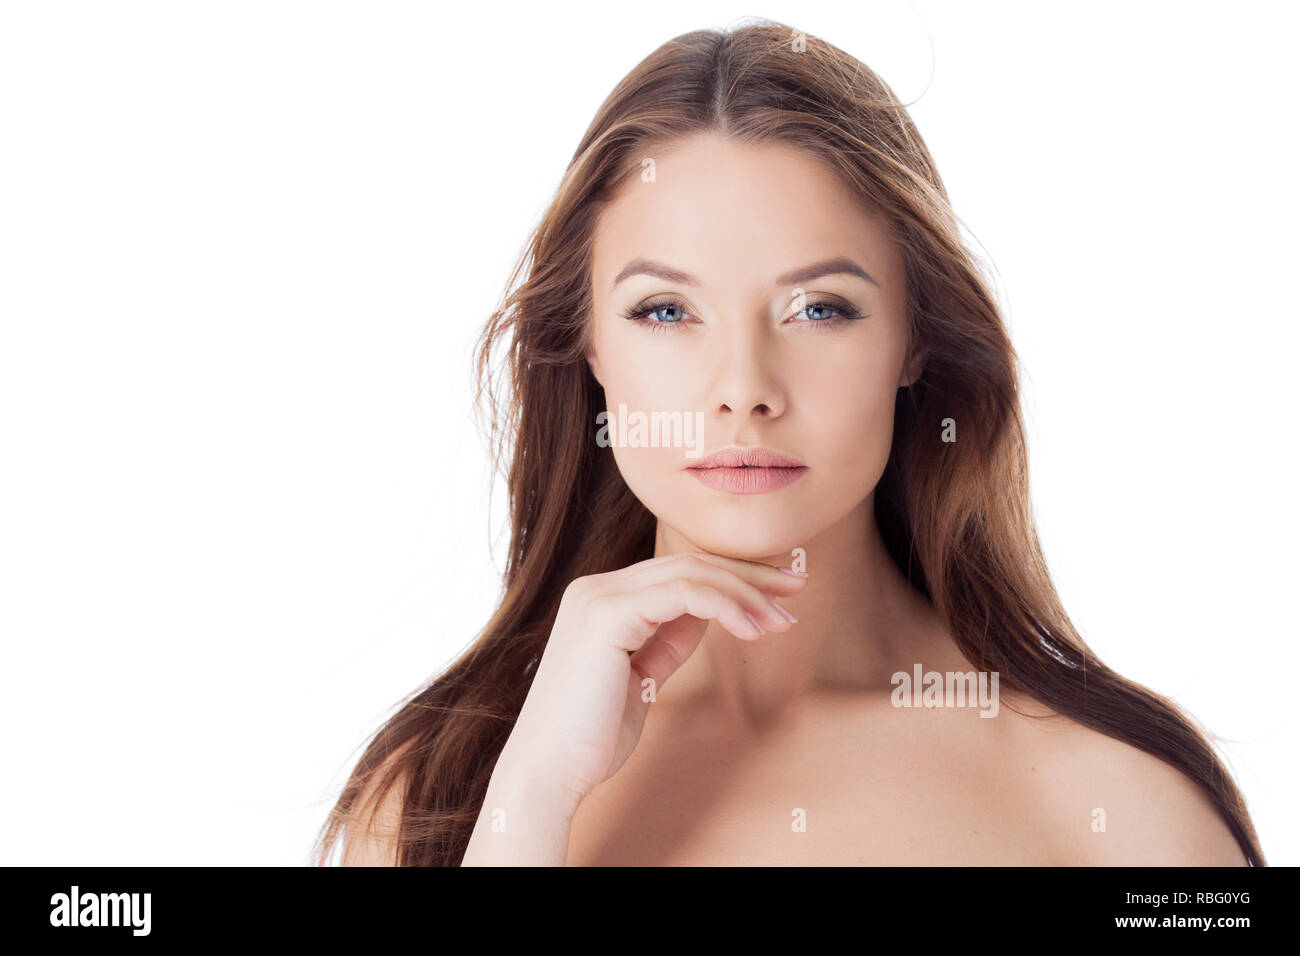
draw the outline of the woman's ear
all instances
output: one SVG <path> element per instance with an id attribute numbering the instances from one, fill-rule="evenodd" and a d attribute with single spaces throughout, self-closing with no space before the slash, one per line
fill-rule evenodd
<path id="1" fill-rule="evenodd" d="M 908 387 L 919 379 L 925 367 L 925 355 L 922 349 L 918 347 L 911 347 L 909 351 L 908 358 L 900 375 L 899 388 Z"/>

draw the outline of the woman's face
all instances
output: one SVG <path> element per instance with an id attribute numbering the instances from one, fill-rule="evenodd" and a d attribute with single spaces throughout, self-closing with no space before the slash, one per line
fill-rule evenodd
<path id="1" fill-rule="evenodd" d="M 919 356 L 908 361 L 903 260 L 883 222 L 850 193 L 830 168 L 802 150 L 783 145 L 753 146 L 712 134 L 693 137 L 653 157 L 653 177 L 636 178 L 605 208 L 596 228 L 592 268 L 594 310 L 589 365 L 605 392 L 607 411 L 617 426 L 607 431 L 619 469 L 636 497 L 663 523 L 700 549 L 745 559 L 787 554 L 868 503 L 890 455 L 895 393 L 919 375 Z M 802 463 L 805 469 L 699 469 L 704 457 L 726 448 L 764 448 Z M 650 429 L 653 412 L 679 413 L 677 430 Z M 646 430 L 635 431 L 638 411 Z"/>

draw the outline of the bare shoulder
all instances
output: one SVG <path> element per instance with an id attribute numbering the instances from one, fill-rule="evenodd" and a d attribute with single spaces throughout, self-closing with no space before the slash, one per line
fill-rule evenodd
<path id="1" fill-rule="evenodd" d="M 1249 865 L 1228 825 L 1205 789 L 1182 771 L 1154 755 L 1035 704 L 1023 707 L 1026 713 L 1046 716 L 1029 718 L 1010 713 L 1010 734 L 1023 761 L 1029 763 L 1030 799 L 1054 844 L 1050 852 L 1057 865 L 1144 866 L 1240 866 Z"/>
<path id="2" fill-rule="evenodd" d="M 363 789 L 355 803 L 358 814 L 356 822 L 345 828 L 343 836 L 343 850 L 340 866 L 397 866 L 396 838 L 404 797 L 407 787 L 407 777 L 401 773 L 385 793 L 379 795 L 376 785 L 384 779 L 391 762 L 374 778 L 375 782 Z"/>

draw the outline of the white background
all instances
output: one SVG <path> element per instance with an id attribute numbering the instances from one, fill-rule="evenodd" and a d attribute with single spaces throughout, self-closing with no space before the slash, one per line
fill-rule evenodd
<path id="1" fill-rule="evenodd" d="M 918 2 L 565 4 L 7 2 L 0 10 L 0 631 L 3 637 L 4 864 L 300 864 L 364 742 L 397 705 L 467 645 L 495 607 L 504 550 L 502 486 L 489 507 L 487 453 L 471 421 L 471 347 L 596 107 L 625 72 L 668 37 L 759 13 L 827 38 L 875 68 L 907 104 L 934 155 L 958 213 L 992 267 L 1024 368 L 1034 503 L 1050 566 L 1074 623 L 1112 668 L 1174 698 L 1216 733 L 1246 795 L 1270 863 L 1300 863 L 1296 806 L 1295 414 L 1297 203 L 1293 8 L 1280 4 Z"/>

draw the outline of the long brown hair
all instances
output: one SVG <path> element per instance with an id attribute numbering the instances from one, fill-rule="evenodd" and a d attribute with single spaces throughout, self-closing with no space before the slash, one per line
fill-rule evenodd
<path id="1" fill-rule="evenodd" d="M 316 841 L 312 857 L 323 865 L 341 830 L 350 842 L 395 785 L 400 798 L 395 860 L 400 865 L 459 865 L 497 760 L 524 702 L 566 586 L 575 577 L 613 570 L 653 556 L 655 518 L 627 488 L 608 449 L 595 444 L 592 428 L 604 396 L 584 360 L 589 329 L 591 243 L 597 214 L 654 151 L 690 134 L 718 131 L 746 142 L 778 141 L 802 148 L 833 164 L 850 190 L 885 217 L 904 256 L 910 332 L 926 357 L 922 378 L 898 393 L 892 451 L 875 498 L 877 521 L 887 548 L 908 581 L 931 601 L 968 661 L 1049 708 L 1164 760 L 1201 785 L 1220 811 L 1252 866 L 1265 862 L 1242 796 L 1200 729 L 1171 702 L 1107 669 L 1075 631 L 1050 580 L 1031 515 L 1015 356 L 1000 314 L 976 260 L 962 242 L 944 185 L 916 128 L 890 88 L 862 63 L 825 41 L 764 19 L 725 31 L 700 30 L 677 37 L 654 51 L 617 85 L 590 124 L 478 344 L 479 408 L 486 413 L 497 467 L 506 461 L 512 525 L 503 601 L 477 638 L 459 658 L 406 701 L 369 742 Z M 961 423 L 962 441 L 936 441 L 949 417 Z M 492 357 L 504 345 L 505 384 Z"/>

